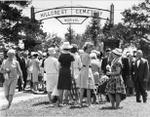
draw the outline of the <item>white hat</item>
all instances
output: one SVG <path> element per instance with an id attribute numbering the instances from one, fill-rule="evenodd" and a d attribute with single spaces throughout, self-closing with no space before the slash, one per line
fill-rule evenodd
<path id="1" fill-rule="evenodd" d="M 71 46 L 69 42 L 64 42 L 62 46 L 61 45 L 61 49 L 70 49 L 74 46 Z"/>
<path id="2" fill-rule="evenodd" d="M 38 57 L 38 52 L 31 52 L 31 54 L 32 56 L 37 55 Z"/>
<path id="3" fill-rule="evenodd" d="M 11 50 L 8 50 L 7 54 L 15 54 L 15 50 L 13 49 L 9 49 Z"/>
<path id="4" fill-rule="evenodd" d="M 112 54 L 113 53 L 118 56 L 121 56 L 122 54 L 122 50 L 118 48 L 114 48 L 116 49 L 112 50 Z"/>
<path id="5" fill-rule="evenodd" d="M 82 54 L 84 53 L 84 50 L 80 49 L 79 48 L 79 53 Z"/>
<path id="6" fill-rule="evenodd" d="M 100 52 L 96 50 L 92 50 L 91 53 L 100 54 Z"/>
<path id="7" fill-rule="evenodd" d="M 91 53 L 90 55 L 91 59 L 97 59 L 97 57 L 96 53 Z"/>
<path id="8" fill-rule="evenodd" d="M 46 56 L 47 56 L 47 53 L 45 52 L 41 55 Z"/>
<path id="9" fill-rule="evenodd" d="M 55 48 L 51 47 L 49 48 L 48 49 L 48 53 L 51 55 L 56 54 L 56 52 Z"/>

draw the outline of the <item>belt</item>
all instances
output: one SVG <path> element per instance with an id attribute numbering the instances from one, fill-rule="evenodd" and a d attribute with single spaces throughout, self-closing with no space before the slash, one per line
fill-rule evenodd
<path id="1" fill-rule="evenodd" d="M 82 67 L 92 67 L 90 66 L 82 65 L 84 66 Z"/>

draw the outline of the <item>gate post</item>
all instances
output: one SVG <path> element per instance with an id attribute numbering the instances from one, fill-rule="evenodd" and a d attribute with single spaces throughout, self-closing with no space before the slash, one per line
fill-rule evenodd
<path id="1" fill-rule="evenodd" d="M 111 4 L 110 9 L 110 24 L 114 25 L 114 6 L 115 5 Z"/>
<path id="2" fill-rule="evenodd" d="M 31 21 L 34 21 L 35 20 L 34 7 L 32 5 L 31 10 Z"/>

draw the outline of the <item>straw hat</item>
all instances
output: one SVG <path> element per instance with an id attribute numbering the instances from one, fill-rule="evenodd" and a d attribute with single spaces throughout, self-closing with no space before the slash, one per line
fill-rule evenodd
<path id="1" fill-rule="evenodd" d="M 57 53 L 56 52 L 55 48 L 51 47 L 47 49 L 49 50 L 48 51 L 49 55 L 53 55 Z"/>
<path id="2" fill-rule="evenodd" d="M 61 45 L 61 49 L 70 49 L 74 46 L 70 45 L 70 43 L 68 42 L 64 42 L 62 46 Z"/>
<path id="3" fill-rule="evenodd" d="M 122 50 L 118 48 L 114 48 L 116 49 L 112 50 L 112 54 L 113 53 L 118 56 L 121 56 L 122 54 Z"/>

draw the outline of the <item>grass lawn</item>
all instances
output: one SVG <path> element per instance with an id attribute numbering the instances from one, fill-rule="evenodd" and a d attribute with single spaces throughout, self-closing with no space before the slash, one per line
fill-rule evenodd
<path id="1" fill-rule="evenodd" d="M 77 108 L 71 109 L 69 105 L 62 107 L 50 107 L 48 103 L 48 99 L 47 96 L 43 96 L 45 97 L 34 98 L 36 99 L 31 99 L 27 101 L 23 101 L 19 103 L 15 104 L 13 104 L 9 110 L 6 110 L 0 111 L 1 115 L 1 117 L 16 116 L 14 117 L 33 116 L 39 116 L 62 117 L 150 117 L 150 98 L 148 98 L 148 102 L 146 103 L 136 103 L 135 101 L 135 97 L 127 97 L 121 104 L 122 109 L 114 110 L 102 107 L 109 107 L 110 105 L 110 103 L 100 104 L 92 105 L 91 107 Z"/>

